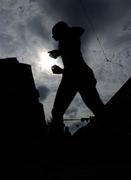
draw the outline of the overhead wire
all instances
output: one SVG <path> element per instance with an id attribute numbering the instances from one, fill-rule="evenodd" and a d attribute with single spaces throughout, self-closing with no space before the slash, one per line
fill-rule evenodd
<path id="1" fill-rule="evenodd" d="M 118 66 L 123 67 L 123 65 L 119 63 L 115 62 L 113 62 L 108 58 L 104 48 L 101 43 L 100 37 L 99 36 L 96 30 L 93 22 L 88 12 L 87 7 L 86 8 L 82 0 L 79 0 L 80 4 L 80 5 L 87 20 L 90 26 L 96 37 L 96 39 L 100 47 L 100 48 L 105 60 L 107 61 L 105 62 L 109 62 L 113 64 L 120 65 Z"/>

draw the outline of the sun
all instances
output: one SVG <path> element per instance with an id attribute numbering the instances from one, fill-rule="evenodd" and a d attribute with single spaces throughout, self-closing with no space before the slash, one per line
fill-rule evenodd
<path id="1" fill-rule="evenodd" d="M 42 71 L 44 71 L 48 73 L 52 73 L 51 68 L 53 65 L 57 64 L 56 59 L 51 58 L 48 53 L 47 51 L 43 51 L 39 53 L 40 59 L 40 65 L 42 69 Z"/>

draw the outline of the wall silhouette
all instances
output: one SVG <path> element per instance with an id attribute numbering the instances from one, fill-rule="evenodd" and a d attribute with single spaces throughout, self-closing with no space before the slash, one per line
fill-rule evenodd
<path id="1" fill-rule="evenodd" d="M 106 117 L 107 117 L 105 121 L 106 121 L 106 125 L 115 131 L 119 130 L 119 131 L 128 133 L 131 132 L 131 114 L 130 110 L 131 104 L 131 78 L 129 78 L 125 83 L 111 99 L 107 102 L 106 107 Z"/>
<path id="2" fill-rule="evenodd" d="M 74 135 L 76 137 L 81 137 L 79 138 L 85 137 L 90 138 L 93 136 L 115 136 L 113 135 L 121 136 L 126 135 L 126 136 L 131 134 L 131 114 L 130 110 L 131 104 L 131 78 L 129 78 L 125 83 L 107 103 L 106 105 L 105 103 L 105 110 L 102 112 L 100 117 L 96 119 L 92 117 L 93 119 L 92 118 L 91 122 L 93 121 L 97 123 L 90 123 L 86 126 L 79 129 L 78 130 Z"/>
<path id="3" fill-rule="evenodd" d="M 45 121 L 43 106 L 39 101 L 39 94 L 35 86 L 35 85 L 32 73 L 31 66 L 27 64 L 19 63 L 16 58 L 8 58 L 6 59 L 0 59 L 0 115 L 0 138 L 2 147 L 4 147 L 3 151 L 7 150 L 8 151 L 6 155 L 9 154 L 11 147 L 13 152 L 16 147 L 20 146 L 20 149 L 25 147 L 30 144 L 33 139 L 41 137 L 44 130 L 46 124 Z"/>

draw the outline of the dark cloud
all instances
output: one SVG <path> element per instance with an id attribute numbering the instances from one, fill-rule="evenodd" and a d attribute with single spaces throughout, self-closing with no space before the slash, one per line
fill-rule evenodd
<path id="1" fill-rule="evenodd" d="M 67 109 L 66 114 L 68 116 L 71 118 L 76 117 L 77 116 L 78 108 L 76 107 L 69 107 L 71 108 Z"/>
<path id="2" fill-rule="evenodd" d="M 114 45 L 121 45 L 127 43 L 131 43 L 131 34 L 124 34 L 126 35 L 122 35 L 114 41 Z"/>
<path id="3" fill-rule="evenodd" d="M 50 92 L 50 91 L 47 87 L 42 85 L 43 86 L 38 86 L 37 88 L 40 94 L 40 100 L 42 101 L 46 99 Z"/>
<path id="4" fill-rule="evenodd" d="M 59 21 L 62 20 L 66 21 L 70 24 L 72 25 L 72 24 L 76 25 L 77 24 L 81 24 L 83 21 L 83 14 L 81 10 L 81 8 L 79 2 L 80 1 L 72 0 L 68 0 L 60 1 L 62 0 L 57 0 L 57 4 L 55 0 L 49 0 L 46 2 L 42 0 L 38 0 L 40 1 L 33 0 L 33 2 L 37 2 L 39 4 L 40 8 L 46 8 L 49 13 L 50 11 L 49 17 L 53 19 L 54 20 L 53 22 Z M 53 27 L 53 24 L 52 25 Z"/>
<path id="5" fill-rule="evenodd" d="M 46 27 L 45 25 L 44 27 L 44 21 L 42 16 L 40 15 L 38 16 L 37 16 L 33 18 L 28 21 L 28 25 L 30 32 L 36 36 L 38 36 L 38 37 L 42 39 L 40 40 L 46 41 L 44 40 L 48 41 L 49 39 L 49 33 Z"/>
<path id="6" fill-rule="evenodd" d="M 122 18 L 124 14 L 128 13 L 128 12 L 130 9 L 131 1 L 127 0 L 106 0 L 108 1 L 102 0 L 61 0 L 57 0 L 57 4 L 55 0 L 49 0 L 46 2 L 42 0 L 31 0 L 31 2 L 37 2 L 40 6 L 40 8 L 47 8 L 50 13 L 50 16 L 54 17 L 54 20 L 56 16 L 57 17 L 56 19 L 60 20 L 60 18 L 66 21 L 77 24 L 88 24 L 88 15 L 93 19 L 95 20 L 96 28 L 98 28 L 98 27 L 102 29 L 104 24 L 109 25 L 113 22 Z M 85 22 L 82 21 L 84 20 Z"/>
<path id="7" fill-rule="evenodd" d="M 128 24 L 123 25 L 123 31 L 131 31 L 131 22 L 126 23 Z"/>
<path id="8" fill-rule="evenodd" d="M 3 45 L 3 47 L 7 46 L 7 47 L 11 45 L 9 43 L 13 41 L 13 37 L 10 35 L 5 33 L 1 33 L 0 35 L 0 39 L 1 43 L 0 42 L 1 48 Z"/>

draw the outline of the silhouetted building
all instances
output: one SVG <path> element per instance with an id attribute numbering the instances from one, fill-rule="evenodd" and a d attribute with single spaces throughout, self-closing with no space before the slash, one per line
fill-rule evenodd
<path id="1" fill-rule="evenodd" d="M 117 130 L 128 132 L 131 132 L 131 113 L 130 109 L 131 105 L 131 79 L 130 77 L 127 81 L 118 91 L 107 103 L 106 106 L 106 110 L 105 123 L 107 123 L 106 125 L 112 129 Z M 108 118 L 108 122 L 107 120 Z"/>
<path id="2" fill-rule="evenodd" d="M 41 136 L 42 131 L 45 126 L 45 118 L 44 113 L 43 106 L 39 101 L 39 94 L 36 88 L 33 77 L 32 73 L 31 66 L 27 64 L 19 63 L 16 58 L 8 58 L 6 59 L 0 59 L 0 85 L 1 83 L 0 92 L 0 138 L 4 141 L 9 139 L 9 142 L 13 141 L 14 142 L 21 140 L 28 141 L 32 138 Z"/>
<path id="3" fill-rule="evenodd" d="M 98 124 L 98 126 L 97 127 L 95 123 L 94 126 L 92 123 L 87 124 L 87 126 L 78 129 L 78 131 L 74 134 L 80 137 L 92 135 L 94 134 L 102 136 L 113 135 L 127 135 L 131 134 L 131 113 L 130 109 L 131 105 L 131 79 L 130 77 L 127 81 L 116 93 L 107 103 L 105 106 L 105 111 L 102 112 L 100 117 L 99 118 L 101 119 L 93 118 L 91 121 L 93 120 L 95 122 L 95 120 Z"/>

